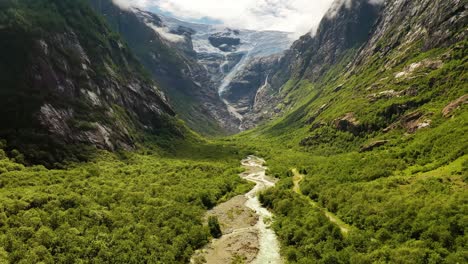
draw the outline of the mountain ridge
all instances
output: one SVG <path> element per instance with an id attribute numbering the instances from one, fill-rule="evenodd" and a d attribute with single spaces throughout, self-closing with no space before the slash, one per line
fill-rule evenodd
<path id="1" fill-rule="evenodd" d="M 110 150 L 123 149 L 134 149 L 139 140 L 139 134 L 149 132 L 157 134 L 164 127 L 174 127 L 174 136 L 182 134 L 171 123 L 175 113 L 169 105 L 164 94 L 153 82 L 122 40 L 110 30 L 104 22 L 83 1 L 71 2 L 42 1 L 35 3 L 10 1 L 2 11 L 2 33 L 11 37 L 1 39 L 1 53 L 2 83 L 7 86 L 1 90 L 2 114 L 1 137 L 8 140 L 11 148 L 17 148 L 30 154 L 28 158 L 36 162 L 41 160 L 50 165 L 68 156 L 80 155 L 76 150 L 68 151 L 73 145 L 94 146 Z M 38 15 L 45 12 L 49 15 L 42 17 Z M 93 24 L 85 28 L 85 24 Z M 50 156 L 47 151 L 54 153 Z M 70 16 L 64 15 L 71 12 Z"/>
<path id="2" fill-rule="evenodd" d="M 152 75 L 154 79 L 166 93 L 180 117 L 186 122 L 188 126 L 200 133 L 211 135 L 231 133 L 237 131 L 227 110 L 212 84 L 205 69 L 195 61 L 192 46 L 187 42 L 191 42 L 189 32 L 179 32 L 175 34 L 165 30 L 164 23 L 158 15 L 137 9 L 122 9 L 110 0 L 89 0 L 96 11 L 105 17 L 107 21 L 115 30 L 121 34 L 140 61 Z M 166 39 L 168 35 L 181 41 L 170 41 Z"/>

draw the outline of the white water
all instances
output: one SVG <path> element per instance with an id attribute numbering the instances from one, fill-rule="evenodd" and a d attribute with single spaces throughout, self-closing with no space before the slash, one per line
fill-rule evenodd
<path id="1" fill-rule="evenodd" d="M 231 83 L 234 78 L 246 65 L 250 58 L 250 54 L 252 50 L 248 50 L 248 51 L 242 58 L 235 66 L 224 78 L 218 90 L 219 95 L 222 96 L 226 89 Z"/>
<path id="2" fill-rule="evenodd" d="M 266 169 L 263 165 L 265 161 L 264 160 L 254 156 L 250 156 L 243 160 L 241 165 L 258 168 L 258 172 L 251 173 L 244 177 L 243 178 L 252 182 L 256 183 L 256 185 L 251 191 L 246 194 L 247 201 L 245 205 L 256 212 L 259 217 L 259 220 L 255 227 L 259 232 L 259 239 L 260 249 L 258 254 L 252 263 L 257 264 L 278 264 L 282 263 L 279 251 L 280 249 L 276 235 L 270 226 L 272 215 L 267 209 L 261 206 L 257 196 L 259 192 L 275 185 L 274 181 L 267 177 L 265 173 Z"/>
<path id="3" fill-rule="evenodd" d="M 268 74 L 265 81 L 264 85 L 257 90 L 254 100 L 254 106 L 256 105 L 258 101 L 257 100 L 258 96 L 262 91 L 263 93 L 263 90 L 267 88 L 269 84 L 268 82 L 269 74 Z"/>

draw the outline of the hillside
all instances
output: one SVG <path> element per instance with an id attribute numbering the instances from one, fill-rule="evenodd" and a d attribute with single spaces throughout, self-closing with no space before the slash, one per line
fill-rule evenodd
<path id="1" fill-rule="evenodd" d="M 166 97 L 131 53 L 124 41 L 108 27 L 106 23 L 92 11 L 84 1 L 42 1 L 3 1 L 0 11 L 0 81 L 2 85 L 0 92 L 0 137 L 8 141 L 8 150 L 17 149 L 27 155 L 25 160 L 35 163 L 39 162 L 50 166 L 65 159 L 70 160 L 82 159 L 86 157 L 86 150 L 92 151 L 90 147 L 112 150 L 122 149 L 129 150 L 135 149 L 143 134 L 147 133 L 181 137 L 183 132 L 175 123 L 175 113 L 168 103 Z"/>
<path id="2" fill-rule="evenodd" d="M 379 262 L 402 263 L 462 263 L 466 261 L 466 226 L 463 222 L 466 215 L 467 145 L 467 73 L 467 6 L 461 1 L 389 1 L 376 6 L 365 1 L 353 1 L 351 6 L 343 5 L 325 17 L 314 36 L 307 35 L 298 40 L 282 59 L 287 67 L 277 70 L 276 77 L 285 79 L 285 83 L 272 97 L 280 103 L 274 107 L 283 110 L 285 116 L 231 140 L 266 151 L 271 173 L 282 179 L 278 188 L 261 196 L 261 200 L 277 214 L 276 230 L 283 245 L 283 253 L 291 263 L 308 263 L 312 260 L 322 263 L 374 263 Z M 306 175 L 300 186 L 302 196 L 293 194 L 292 168 Z M 324 211 L 334 214 L 345 224 L 352 227 L 348 234 L 340 233 L 340 229 L 326 218 Z M 367 36 L 355 33 L 357 29 L 369 31 Z M 316 203 L 319 209 L 309 203 L 308 199 Z"/>

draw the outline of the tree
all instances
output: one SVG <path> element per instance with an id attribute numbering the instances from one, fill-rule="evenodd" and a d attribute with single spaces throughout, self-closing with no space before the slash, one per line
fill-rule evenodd
<path id="1" fill-rule="evenodd" d="M 210 216 L 208 219 L 208 224 L 211 235 L 215 238 L 219 238 L 222 236 L 222 232 L 219 223 L 218 218 L 215 216 Z"/>

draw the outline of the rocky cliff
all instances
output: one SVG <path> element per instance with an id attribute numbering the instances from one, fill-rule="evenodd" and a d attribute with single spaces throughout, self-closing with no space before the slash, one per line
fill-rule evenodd
<path id="1" fill-rule="evenodd" d="M 371 34 L 372 28 L 382 11 L 382 5 L 373 1 L 363 0 L 354 0 L 349 2 L 343 1 L 336 1 L 322 20 L 316 32 L 312 32 L 303 36 L 297 41 L 293 45 L 283 59 L 289 78 L 300 78 L 304 77 L 313 81 L 323 76 L 333 65 L 341 60 L 345 54 L 350 52 L 353 49 L 359 49 L 362 44 L 366 42 Z"/>
<path id="2" fill-rule="evenodd" d="M 355 59 L 355 65 L 363 66 L 365 62 L 375 55 L 383 57 L 397 50 L 403 51 L 404 48 L 416 44 L 422 44 L 419 48 L 421 52 L 437 48 L 447 47 L 462 40 L 466 39 L 468 18 L 467 7 L 466 1 L 459 0 L 435 1 L 422 0 L 416 1 L 396 1 L 386 0 L 383 5 L 383 10 L 372 32 L 362 49 Z"/>
<path id="3" fill-rule="evenodd" d="M 104 16 L 113 29 L 123 36 L 132 51 L 151 74 L 155 81 L 167 95 L 177 114 L 193 129 L 201 133 L 211 135 L 231 133 L 237 132 L 237 121 L 229 113 L 225 105 L 219 96 L 217 90 L 205 68 L 197 62 L 192 42 L 192 36 L 196 30 L 182 25 L 170 26 L 158 15 L 134 8 L 128 9 L 122 9 L 109 0 L 90 0 L 93 7 L 97 12 Z"/>
<path id="4" fill-rule="evenodd" d="M 26 153 L 29 159 L 50 165 L 66 156 L 69 160 L 82 154 L 75 146 L 93 146 L 110 150 L 134 148 L 141 133 L 183 135 L 173 123 L 175 113 L 169 105 L 166 96 L 152 80 L 132 54 L 127 46 L 85 2 L 68 0 L 41 0 L 37 1 L 4 1 L 0 10 L 0 106 L 0 137 L 8 141 L 10 148 L 18 148 Z"/>

